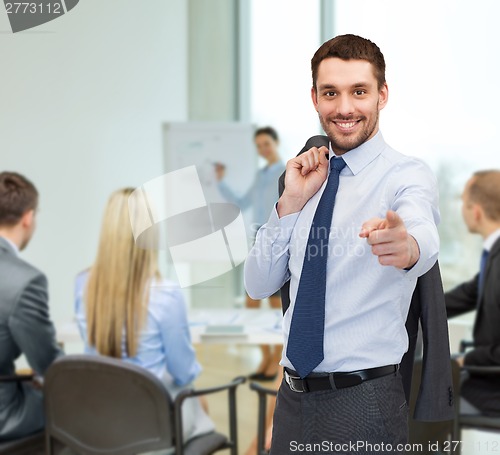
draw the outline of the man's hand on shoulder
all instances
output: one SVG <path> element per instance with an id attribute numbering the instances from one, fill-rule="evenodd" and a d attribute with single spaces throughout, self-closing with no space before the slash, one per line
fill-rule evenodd
<path id="1" fill-rule="evenodd" d="M 328 176 L 328 165 L 329 161 L 326 157 L 329 151 L 327 147 L 323 146 L 319 148 L 314 147 L 287 162 L 285 180 L 285 189 L 278 202 L 277 211 L 280 218 L 289 214 L 299 212 L 307 202 L 319 189 Z"/>
<path id="2" fill-rule="evenodd" d="M 372 253 L 377 256 L 380 264 L 383 265 L 393 266 L 402 269 L 409 269 L 414 266 L 420 257 L 420 253 L 418 245 L 414 237 L 409 234 L 401 217 L 395 211 L 388 211 L 385 219 L 379 218 L 374 218 L 367 221 L 363 224 L 359 237 L 366 238 L 368 243 L 372 248 Z"/>

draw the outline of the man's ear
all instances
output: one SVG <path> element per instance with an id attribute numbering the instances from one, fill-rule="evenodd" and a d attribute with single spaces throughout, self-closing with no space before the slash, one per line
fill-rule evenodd
<path id="1" fill-rule="evenodd" d="M 314 105 L 316 111 L 318 111 L 318 110 L 317 91 L 316 90 L 314 86 L 311 89 L 311 95 L 312 101 Z"/>
<path id="2" fill-rule="evenodd" d="M 477 223 L 481 222 L 482 219 L 484 219 L 484 211 L 482 207 L 479 204 L 475 203 L 473 205 L 472 211 L 473 209 L 473 217 L 475 222 Z"/>
<path id="3" fill-rule="evenodd" d="M 23 214 L 21 219 L 21 223 L 24 228 L 30 228 L 34 222 L 35 210 L 33 209 L 27 211 Z"/>
<path id="4" fill-rule="evenodd" d="M 379 111 L 383 109 L 387 104 L 389 95 L 387 82 L 386 84 L 385 82 L 381 88 L 380 88 L 379 92 L 379 96 L 378 107 Z"/>

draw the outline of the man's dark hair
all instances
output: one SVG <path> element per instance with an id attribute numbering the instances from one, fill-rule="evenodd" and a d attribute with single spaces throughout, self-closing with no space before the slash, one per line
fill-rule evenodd
<path id="1" fill-rule="evenodd" d="M 33 184 L 23 176 L 14 172 L 0 172 L 0 226 L 13 226 L 18 223 L 24 214 L 30 210 L 36 209 L 38 204 L 38 192 Z"/>
<path id="2" fill-rule="evenodd" d="M 262 127 L 257 129 L 254 134 L 254 139 L 258 136 L 264 134 L 268 135 L 273 138 L 276 142 L 279 142 L 279 139 L 277 131 L 273 128 L 269 126 L 265 126 L 267 127 Z"/>
<path id="3" fill-rule="evenodd" d="M 500 170 L 485 170 L 476 172 L 473 175 L 473 179 L 469 188 L 469 198 L 471 202 L 476 203 L 482 207 L 486 216 L 491 220 L 496 221 L 500 221 Z"/>
<path id="4" fill-rule="evenodd" d="M 385 82 L 385 62 L 384 57 L 377 45 L 369 40 L 352 34 L 346 34 L 337 36 L 322 44 L 320 48 L 315 53 L 311 61 L 311 65 L 313 84 L 314 89 L 317 90 L 316 84 L 319 66 L 322 61 L 327 58 L 339 58 L 343 60 L 365 60 L 372 64 L 374 71 L 375 78 L 377 79 L 379 90 Z"/>

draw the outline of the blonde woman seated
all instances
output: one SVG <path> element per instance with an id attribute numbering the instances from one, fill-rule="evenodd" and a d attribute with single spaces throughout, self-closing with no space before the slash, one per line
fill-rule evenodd
<path id="1" fill-rule="evenodd" d="M 191 344 L 185 305 L 181 291 L 176 284 L 165 280 L 160 277 L 157 265 L 157 255 L 155 251 L 140 249 L 134 243 L 129 217 L 128 199 L 134 188 L 126 188 L 112 193 L 105 210 L 97 256 L 94 265 L 88 270 L 78 275 L 76 281 L 76 316 L 86 353 L 114 357 L 143 367 L 161 379 L 172 397 L 195 380 L 201 371 Z M 214 424 L 204 411 L 198 399 L 187 399 L 183 406 L 183 431 L 184 441 L 214 430 Z"/>

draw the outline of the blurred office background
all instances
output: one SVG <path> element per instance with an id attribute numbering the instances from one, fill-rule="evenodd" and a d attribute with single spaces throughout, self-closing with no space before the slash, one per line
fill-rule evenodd
<path id="1" fill-rule="evenodd" d="M 24 256 L 49 274 L 52 307 L 55 320 L 71 319 L 73 276 L 92 262 L 96 247 L 102 210 L 108 194 L 117 187 L 141 184 L 164 173 L 162 123 L 189 121 L 243 121 L 258 125 L 273 124 L 281 135 L 281 153 L 284 160 L 294 156 L 308 137 L 321 132 L 310 98 L 310 58 L 320 43 L 335 34 L 350 32 L 369 37 L 379 45 L 386 56 L 390 101 L 381 116 L 381 128 L 387 141 L 398 150 L 425 159 L 436 172 L 441 186 L 442 236 L 441 262 L 446 288 L 471 275 L 477 268 L 479 239 L 466 233 L 460 214 L 460 192 L 468 176 L 477 169 L 496 166 L 497 121 L 500 93 L 496 88 L 500 67 L 495 56 L 495 22 L 500 6 L 495 0 L 466 1 L 328 0 L 151 0 L 139 3 L 133 0 L 86 0 L 60 19 L 21 33 L 11 34 L 6 13 L 0 16 L 2 72 L 0 91 L 0 168 L 16 170 L 29 176 L 41 190 L 38 232 Z M 241 286 L 234 286 L 236 294 L 242 292 Z"/>
<path id="2" fill-rule="evenodd" d="M 119 187 L 137 186 L 164 173 L 162 125 L 169 122 L 200 121 L 236 121 L 275 126 L 281 137 L 281 154 L 284 161 L 298 153 L 307 138 L 321 132 L 310 98 L 310 59 L 320 43 L 339 33 L 355 33 L 377 42 L 386 57 L 390 102 L 381 115 L 381 127 L 386 141 L 399 151 L 425 159 L 438 176 L 441 193 L 441 265 L 446 289 L 472 276 L 478 268 L 481 239 L 467 233 L 460 215 L 460 194 L 466 180 L 477 169 L 498 167 L 500 91 L 496 87 L 500 72 L 496 49 L 500 3 L 495 0 L 418 0 L 146 0 L 81 0 L 77 7 L 59 19 L 22 33 L 12 34 L 6 13 L 0 13 L 0 54 L 2 58 L 0 93 L 0 169 L 20 171 L 34 181 L 42 195 L 36 235 L 23 256 L 49 275 L 52 316 L 59 323 L 71 320 L 73 313 L 73 283 L 75 274 L 91 264 L 96 250 L 102 212 L 109 193 Z M 231 289 L 231 298 L 208 302 L 207 293 L 188 291 L 191 306 L 206 304 L 231 307 L 242 300 L 241 267 L 205 286 Z"/>

